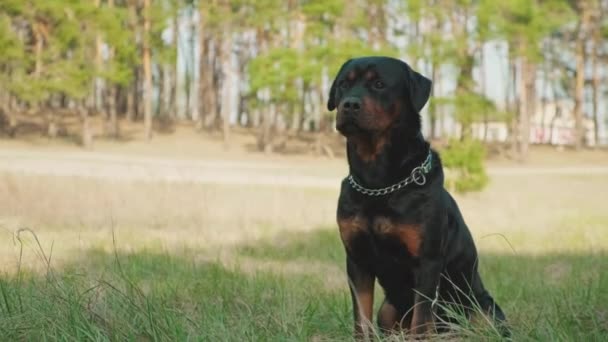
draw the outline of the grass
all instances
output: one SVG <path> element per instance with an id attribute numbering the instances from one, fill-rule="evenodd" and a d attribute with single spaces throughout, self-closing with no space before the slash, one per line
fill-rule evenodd
<path id="1" fill-rule="evenodd" d="M 255 340 L 343 340 L 349 338 L 351 327 L 350 301 L 345 284 L 341 285 L 331 277 L 342 276 L 340 268 L 343 263 L 340 242 L 329 230 L 319 230 L 294 239 L 290 238 L 280 247 L 262 243 L 258 247 L 248 246 L 239 251 L 242 260 L 281 260 L 284 267 L 253 270 L 238 263 L 228 267 L 222 261 L 200 260 L 196 251 L 186 250 L 178 254 L 146 250 L 130 253 L 111 254 L 101 250 L 90 250 L 82 260 L 62 267 L 61 273 L 51 269 L 43 275 L 24 272 L 13 276 L 5 275 L 0 282 L 0 334 L 10 340 L 62 340 L 68 337 L 77 340 Z M 586 255 L 564 254 L 537 256 L 523 256 L 483 254 L 480 268 L 486 283 L 509 316 L 516 340 L 577 341 L 601 341 L 608 335 L 608 276 L 601 269 L 608 269 L 607 255 Z M 289 263 L 307 265 L 312 268 L 320 262 L 333 273 L 319 272 L 289 272 L 286 267 Z M 469 337 L 484 339 L 488 335 L 474 335 Z"/>
<path id="2" fill-rule="evenodd" d="M 324 288 L 322 279 L 311 275 L 282 275 L 267 271 L 253 273 L 243 271 L 236 267 L 227 267 L 218 262 L 196 261 L 196 255 L 192 250 L 179 255 L 149 251 L 125 254 L 111 254 L 98 250 L 92 250 L 85 255 L 87 262 L 64 266 L 63 272 L 56 274 L 51 270 L 45 276 L 22 274 L 0 280 L 0 290 L 3 299 L 0 303 L 0 334 L 10 340 L 62 340 L 68 337 L 77 340 L 157 340 L 161 341 L 194 340 L 214 341 L 343 339 L 348 337 L 350 325 L 346 292 Z"/>
<path id="3" fill-rule="evenodd" d="M 190 184 L 130 183 L 67 178 L 0 174 L 0 340 L 164 340 L 239 341 L 247 340 L 312 341 L 349 340 L 351 333 L 351 307 L 344 269 L 344 254 L 334 223 L 336 191 L 263 187 L 240 187 Z M 608 191 L 606 176 L 511 176 L 495 176 L 487 191 L 457 198 L 472 231 L 481 254 L 480 265 L 485 284 L 506 312 L 517 341 L 602 341 L 608 338 L 608 240 L 608 216 L 603 198 Z M 482 324 L 460 332 L 456 339 L 489 340 L 498 338 Z M 21 231 L 19 241 L 14 236 L 20 227 L 31 227 L 41 244 L 27 231 Z M 376 304 L 381 303 L 381 292 L 378 288 Z"/>
<path id="4" fill-rule="evenodd" d="M 510 323 L 513 327 L 515 340 L 572 341 L 604 340 L 608 335 L 608 274 L 602 270 L 608 269 L 608 255 L 604 253 L 551 253 L 540 255 L 522 255 L 485 252 L 481 256 L 480 269 L 486 286 L 506 312 Z M 293 237 L 288 244 L 278 245 L 273 241 L 243 247 L 240 252 L 245 255 L 262 259 L 332 263 L 338 267 L 343 264 L 344 257 L 339 240 L 333 230 L 322 230 L 305 236 Z"/>

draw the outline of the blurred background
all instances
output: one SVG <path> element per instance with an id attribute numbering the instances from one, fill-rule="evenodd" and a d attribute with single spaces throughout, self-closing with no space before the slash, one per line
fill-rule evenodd
<path id="1" fill-rule="evenodd" d="M 512 146 L 514 157 L 526 159 L 530 143 L 580 148 L 606 146 L 606 86 L 606 1 L 379 1 L 252 1 L 104 0 L 78 1 L 29 1 L 3 0 L 0 4 L 0 99 L 0 131 L 3 136 L 17 139 L 33 135 L 68 138 L 89 149 L 99 139 L 152 139 L 155 132 L 163 134 L 185 125 L 209 134 L 221 134 L 226 145 L 232 145 L 231 131 L 245 128 L 257 137 L 255 149 L 268 152 L 288 149 L 286 139 L 300 133 L 333 133 L 333 117 L 325 110 L 328 88 L 339 66 L 349 57 L 367 55 L 388 55 L 404 59 L 434 81 L 433 97 L 424 114 L 426 136 L 432 139 L 471 138 Z M 319 141 L 314 152 L 330 154 L 323 141 Z"/>
<path id="2" fill-rule="evenodd" d="M 433 81 L 432 98 L 422 112 L 424 136 L 440 151 L 446 168 L 446 187 L 454 193 L 480 250 L 483 281 L 507 313 L 517 340 L 604 340 L 608 333 L 608 273 L 608 212 L 605 197 L 608 192 L 608 16 L 608 0 L 445 0 L 441 1 L 355 0 L 0 0 L 0 340 L 84 339 L 97 340 L 346 340 L 351 334 L 351 315 L 342 248 L 334 218 L 340 181 L 348 174 L 344 140 L 334 129 L 334 115 L 325 109 L 330 85 L 341 64 L 351 56 L 386 55 L 402 59 Z M 461 338 L 496 339 L 496 332 L 482 322 L 458 332 Z"/>

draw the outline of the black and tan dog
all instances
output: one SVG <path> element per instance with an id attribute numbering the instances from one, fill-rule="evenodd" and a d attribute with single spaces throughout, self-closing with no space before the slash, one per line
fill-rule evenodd
<path id="1" fill-rule="evenodd" d="M 337 109 L 336 125 L 339 132 L 347 138 L 347 152 L 350 174 L 342 183 L 337 212 L 340 234 L 347 253 L 347 273 L 349 278 L 353 303 L 356 336 L 366 336 L 372 319 L 374 285 L 376 278 L 384 290 L 386 297 L 377 315 L 379 327 L 384 331 L 401 330 L 415 334 L 426 334 L 441 329 L 441 322 L 449 322 L 450 318 L 443 309 L 451 302 L 470 314 L 475 306 L 492 317 L 506 331 L 504 314 L 484 287 L 477 269 L 477 252 L 471 235 L 454 200 L 443 186 L 444 177 L 439 156 L 422 137 L 420 111 L 429 99 L 431 81 L 414 71 L 403 61 L 386 57 L 365 57 L 349 60 L 343 65 L 332 85 L 328 103 L 329 111 Z"/>

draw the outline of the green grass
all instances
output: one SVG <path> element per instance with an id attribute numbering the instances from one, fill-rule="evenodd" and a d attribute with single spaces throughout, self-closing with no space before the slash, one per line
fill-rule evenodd
<path id="1" fill-rule="evenodd" d="M 0 341 L 40 340 L 181 341 L 349 341 L 352 327 L 351 305 L 344 267 L 344 252 L 334 223 L 337 193 L 296 188 L 120 183 L 56 177 L 35 177 L 12 174 L 0 176 Z M 608 341 L 608 217 L 604 198 L 608 188 L 605 175 L 579 177 L 538 175 L 510 176 L 496 176 L 485 191 L 457 198 L 480 252 L 480 269 L 486 286 L 506 312 L 516 341 Z M 496 334 L 485 324 L 473 324 L 459 331 L 455 340 L 497 340 Z M 34 229 L 40 241 L 41 248 L 31 234 L 22 233 L 23 251 L 14 235 L 22 226 Z M 376 307 L 382 302 L 382 290 L 377 286 Z"/>
<path id="2" fill-rule="evenodd" d="M 326 229 L 308 233 L 290 234 L 240 247 L 233 266 L 211 259 L 200 261 L 195 250 L 184 250 L 179 255 L 148 250 L 131 253 L 110 253 L 100 250 L 87 251 L 84 259 L 56 270 L 50 269 L 43 275 L 21 272 L 0 277 L 0 335 L 7 340 L 189 340 L 214 341 L 277 340 L 281 341 L 344 340 L 350 338 L 351 322 L 350 302 L 346 283 L 327 282 L 330 277 L 343 277 L 343 251 L 335 230 Z M 608 268 L 608 256 L 601 254 L 561 254 L 537 256 L 485 254 L 481 256 L 481 271 L 486 284 L 506 312 L 513 329 L 515 340 L 572 341 L 601 341 L 608 337 Z M 273 261 L 286 264 L 310 265 L 311 272 L 286 272 L 275 269 L 251 269 L 251 261 Z M 320 269 L 314 273 L 319 264 L 334 268 L 337 274 L 327 274 Z M 467 338 L 486 340 L 486 335 L 472 335 Z"/>
<path id="3" fill-rule="evenodd" d="M 282 276 L 269 272 L 247 273 L 236 268 L 228 268 L 213 262 L 195 264 L 190 253 L 178 256 L 148 251 L 131 254 L 112 255 L 101 251 L 92 251 L 87 256 L 87 266 L 68 266 L 60 273 L 51 272 L 45 277 L 25 274 L 20 277 L 3 276 L 0 282 L 0 335 L 9 340 L 62 340 L 66 339 L 175 341 L 180 340 L 223 341 L 268 340 L 310 340 L 316 336 L 334 340 L 348 338 L 350 322 L 349 303 L 345 291 L 324 291 L 321 279 L 309 276 Z"/>

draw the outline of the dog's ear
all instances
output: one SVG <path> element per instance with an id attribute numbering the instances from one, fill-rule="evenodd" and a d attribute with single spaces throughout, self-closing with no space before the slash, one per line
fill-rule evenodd
<path id="1" fill-rule="evenodd" d="M 425 105 L 429 99 L 431 91 L 432 85 L 432 81 L 415 71 L 408 65 L 404 62 L 406 68 L 407 88 L 408 96 L 410 99 L 412 105 L 418 113 L 420 112 Z"/>
<path id="2" fill-rule="evenodd" d="M 342 65 L 332 83 L 329 94 L 327 105 L 327 110 L 332 111 L 337 107 L 335 96 L 337 84 L 337 81 L 340 75 L 344 69 L 352 60 L 353 59 L 349 59 Z"/>

